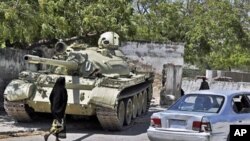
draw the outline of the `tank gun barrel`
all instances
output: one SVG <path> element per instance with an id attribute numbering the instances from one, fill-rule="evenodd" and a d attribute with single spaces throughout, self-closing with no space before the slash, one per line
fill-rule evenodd
<path id="1" fill-rule="evenodd" d="M 75 62 L 71 61 L 58 60 L 54 59 L 43 58 L 38 56 L 30 55 L 25 55 L 24 58 L 24 60 L 28 62 L 28 63 L 39 64 L 39 63 L 42 64 L 52 65 L 56 66 L 65 67 L 70 70 L 77 70 L 78 66 L 79 65 Z"/>

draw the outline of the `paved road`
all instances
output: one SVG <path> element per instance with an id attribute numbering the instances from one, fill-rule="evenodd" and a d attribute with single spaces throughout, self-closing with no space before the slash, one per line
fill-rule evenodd
<path id="1" fill-rule="evenodd" d="M 65 139 L 60 140 L 62 141 L 149 141 L 149 140 L 147 136 L 146 131 L 149 126 L 150 122 L 150 117 L 154 111 L 155 112 L 162 110 L 161 108 L 156 108 L 154 107 L 149 110 L 148 114 L 135 120 L 131 126 L 127 127 L 125 127 L 123 131 L 117 132 L 104 131 L 101 127 L 96 118 L 86 120 L 70 120 L 70 118 L 67 122 L 67 138 Z M 42 141 L 44 132 L 45 131 L 49 129 L 51 123 L 51 119 L 49 118 L 39 117 L 41 118 L 31 123 L 13 123 L 9 121 L 10 122 L 8 126 L 12 125 L 13 130 L 17 128 L 23 128 L 27 129 L 27 130 L 23 132 L 18 131 L 18 132 L 11 133 L 5 132 L 6 135 L 4 139 L 0 139 L 0 141 Z M 54 136 L 49 137 L 49 141 L 53 141 L 55 140 Z M 27 132 L 27 131 L 31 131 L 31 129 L 36 130 L 38 131 L 33 132 Z M 1 136 L 1 131 L 0 134 Z"/>

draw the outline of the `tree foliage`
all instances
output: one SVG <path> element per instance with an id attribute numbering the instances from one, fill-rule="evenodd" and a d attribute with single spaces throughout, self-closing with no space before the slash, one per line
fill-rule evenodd
<path id="1" fill-rule="evenodd" d="M 191 21 L 195 23 L 189 30 L 186 35 L 186 39 L 188 42 L 187 49 L 193 52 L 188 52 L 186 57 L 192 58 L 195 62 L 199 61 L 201 65 L 209 66 L 213 68 L 219 68 L 219 69 L 232 67 L 236 67 L 243 63 L 247 63 L 248 59 L 245 53 L 248 45 L 249 38 L 246 33 L 243 29 L 241 22 L 241 15 L 239 9 L 234 7 L 235 6 L 226 1 L 207 1 L 206 3 L 200 4 L 196 4 L 193 8 Z"/>
<path id="2" fill-rule="evenodd" d="M 104 31 L 112 30 L 122 34 L 123 35 L 128 35 L 133 33 L 133 27 L 130 21 L 130 16 L 132 16 L 132 8 L 130 0 L 10 0 L 6 1 L 8 0 L 0 2 L 0 32 L 1 36 L 0 41 L 2 43 L 6 40 L 10 40 L 10 42 L 18 42 L 25 45 L 43 39 L 53 39 L 64 38 L 74 36 L 80 36 L 84 35 L 88 33 L 100 33 Z"/>
<path id="3" fill-rule="evenodd" d="M 148 0 L 138 0 L 136 3 L 137 7 L 138 25 L 136 38 L 150 39 L 155 41 L 164 41 L 185 42 L 185 62 L 197 65 L 201 68 L 208 69 L 224 69 L 240 67 L 248 65 L 250 62 L 248 55 L 250 50 L 249 49 L 249 2 L 237 0 L 238 1 L 222 0 L 185 0 L 187 1 L 179 0 L 165 2 L 167 0 Z"/>
<path id="4" fill-rule="evenodd" d="M 249 22 L 250 2 L 243 0 L 1 0 L 0 5 L 0 45 L 12 45 L 24 47 L 41 40 L 48 40 L 64 38 L 68 38 L 74 36 L 84 36 L 90 33 L 96 33 L 96 36 L 87 39 L 96 44 L 97 36 L 106 31 L 116 31 L 122 38 L 122 40 L 138 40 L 162 42 L 185 42 L 185 62 L 197 65 L 201 68 L 224 69 L 240 67 L 244 67 L 250 64 L 249 53 L 249 38 L 250 34 L 249 29 Z"/>

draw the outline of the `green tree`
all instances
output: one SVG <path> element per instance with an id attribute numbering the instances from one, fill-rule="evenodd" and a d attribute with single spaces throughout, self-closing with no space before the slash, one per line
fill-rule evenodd
<path id="1" fill-rule="evenodd" d="M 118 32 L 123 37 L 133 34 L 134 30 L 133 26 L 130 21 L 130 18 L 132 14 L 132 8 L 130 0 L 59 0 L 9 0 L 0 2 L 0 32 L 1 36 L 0 41 L 1 44 L 8 40 L 12 43 L 17 42 L 24 46 L 26 46 L 31 43 L 36 42 L 43 39 L 53 39 L 64 38 L 74 36 L 82 36 L 88 33 L 95 33 L 99 34 L 104 31 L 112 30 Z"/>
<path id="2" fill-rule="evenodd" d="M 194 3 L 192 11 L 193 11 L 190 16 L 190 20 L 186 22 L 188 22 L 190 26 L 188 31 L 186 34 L 186 42 L 187 40 L 186 49 L 186 54 L 185 59 L 189 62 L 195 63 L 202 67 L 207 67 L 215 69 L 223 69 L 235 67 L 238 67 L 243 64 L 249 63 L 248 55 L 249 51 L 248 47 L 249 37 L 242 24 L 242 14 L 239 9 L 233 6 L 231 2 L 225 1 L 221 1 L 211 0 L 204 3 Z"/>
<path id="3" fill-rule="evenodd" d="M 75 36 L 83 37 L 89 33 L 95 33 L 96 36 L 84 39 L 90 43 L 95 44 L 100 33 L 107 31 L 114 31 L 118 33 L 123 40 L 141 40 L 161 42 L 185 42 L 185 62 L 197 65 L 201 68 L 224 69 L 239 67 L 244 67 L 250 64 L 249 55 L 249 38 L 250 34 L 249 29 L 249 20 L 250 5 L 249 1 L 243 0 L 1 0 L 0 5 L 0 45 L 28 46 L 32 43 L 42 40 L 50 40 L 70 37 Z"/>
<path id="4" fill-rule="evenodd" d="M 183 4 L 179 2 L 172 3 L 170 2 L 166 2 L 166 0 L 139 0 L 135 2 L 134 6 L 137 10 L 134 14 L 133 18 L 136 24 L 137 29 L 136 32 L 134 39 L 139 40 L 163 41 L 165 42 L 172 41 L 174 42 L 183 41 L 185 34 L 185 25 L 183 21 L 185 17 L 185 13 L 182 12 L 183 6 Z"/>

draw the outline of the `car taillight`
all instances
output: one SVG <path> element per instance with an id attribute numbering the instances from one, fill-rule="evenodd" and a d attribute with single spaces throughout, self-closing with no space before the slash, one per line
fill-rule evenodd
<path id="1" fill-rule="evenodd" d="M 192 129 L 196 131 L 203 132 L 211 132 L 212 130 L 211 125 L 209 121 L 206 117 L 203 117 L 202 121 L 193 121 L 193 124 Z"/>
<path id="2" fill-rule="evenodd" d="M 151 118 L 151 126 L 154 127 L 161 127 L 161 119 L 159 118 Z"/>

